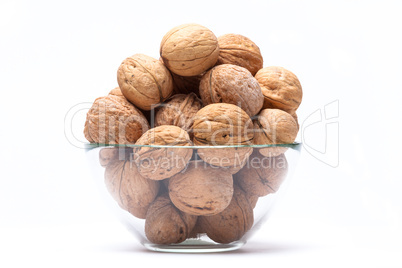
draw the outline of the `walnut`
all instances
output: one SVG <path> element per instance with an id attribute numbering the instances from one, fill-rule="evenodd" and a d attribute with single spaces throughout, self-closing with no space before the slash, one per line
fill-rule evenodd
<path id="1" fill-rule="evenodd" d="M 208 105 L 197 112 L 193 126 L 194 138 L 193 140 L 195 145 L 206 145 L 210 146 L 219 145 L 247 145 L 252 143 L 253 137 L 252 122 L 249 116 L 239 107 L 233 104 L 221 103 Z M 206 162 L 216 166 L 233 167 L 241 167 L 245 162 L 252 151 L 252 147 L 241 147 L 213 148 L 197 149 L 198 156 Z"/>
<path id="2" fill-rule="evenodd" d="M 246 192 L 246 197 L 249 202 L 250 206 L 254 209 L 255 208 L 259 198 L 257 195 L 254 195 Z"/>
<path id="3" fill-rule="evenodd" d="M 213 32 L 203 26 L 196 24 L 184 24 L 171 29 L 163 38 L 160 45 L 160 55 L 164 63 L 170 71 L 181 76 L 196 76 L 204 72 L 208 69 L 215 65 L 219 55 L 219 48 L 217 39 Z"/>
<path id="4" fill-rule="evenodd" d="M 109 95 L 112 95 L 117 96 L 124 97 L 124 96 L 119 87 L 117 87 L 113 89 L 109 92 Z"/>
<path id="5" fill-rule="evenodd" d="M 271 193 L 275 193 L 279 188 L 281 184 L 286 177 L 288 169 L 288 164 L 284 154 L 274 157 L 265 157 L 256 151 L 250 156 L 248 163 L 238 172 L 234 176 L 235 182 L 248 194 L 252 196 L 254 195 L 260 197 Z"/>
<path id="6" fill-rule="evenodd" d="M 291 115 L 284 111 L 277 109 L 263 109 L 254 123 L 254 144 L 288 144 L 294 142 L 298 132 L 298 126 L 296 121 Z M 285 152 L 287 148 L 277 146 L 279 147 L 269 147 L 260 149 L 260 153 L 266 156 L 275 156 Z"/>
<path id="7" fill-rule="evenodd" d="M 293 112 L 292 114 L 291 112 L 291 115 L 295 120 L 297 124 L 297 128 L 299 131 L 300 127 L 298 120 L 298 117 L 296 113 L 297 112 Z"/>
<path id="8" fill-rule="evenodd" d="M 202 100 L 205 105 L 213 103 L 228 103 L 240 106 L 250 117 L 255 115 L 262 109 L 264 98 L 259 84 L 257 81 L 248 70 L 242 67 L 230 64 L 222 64 L 214 67 L 205 74 L 201 80 L 200 85 L 200 95 Z"/>
<path id="9" fill-rule="evenodd" d="M 199 91 L 199 87 L 201 79 L 204 73 L 194 76 L 180 76 L 174 73 L 171 73 L 172 75 L 174 86 L 174 91 L 178 94 L 186 94 L 193 93 L 197 95 L 197 97 L 200 97 Z"/>
<path id="10" fill-rule="evenodd" d="M 118 203 L 120 207 L 132 213 L 136 216 L 142 218 L 145 216 L 144 211 L 153 201 L 157 195 L 160 187 L 159 183 L 145 178 L 139 173 L 135 164 L 129 161 L 119 160 L 114 160 L 107 165 L 105 171 L 105 183 L 108 190 L 111 195 Z"/>
<path id="11" fill-rule="evenodd" d="M 128 212 L 134 216 L 140 219 L 144 219 L 146 218 L 146 214 L 148 210 L 150 205 L 149 206 L 143 207 L 132 207 L 128 209 Z"/>
<path id="12" fill-rule="evenodd" d="M 174 125 L 186 130 L 191 136 L 192 132 L 192 128 L 195 114 L 200 110 L 202 106 L 202 101 L 193 93 L 187 95 L 183 94 L 179 94 L 175 95 L 159 108 L 155 116 L 155 126 L 166 125 Z"/>
<path id="13" fill-rule="evenodd" d="M 192 156 L 193 150 L 190 148 L 181 148 L 184 146 L 191 146 L 192 143 L 187 132 L 176 126 L 163 125 L 153 128 L 149 130 L 137 141 L 136 145 L 158 145 L 181 146 L 177 148 L 165 147 L 152 147 L 142 146 L 133 148 L 135 162 L 141 175 L 152 180 L 162 180 L 172 176 L 184 169 Z"/>
<path id="14" fill-rule="evenodd" d="M 225 103 L 218 103 L 205 106 L 196 113 L 193 125 L 194 139 L 195 145 L 242 145 L 251 144 L 254 136 L 252 122 L 246 112 L 236 105 Z"/>
<path id="15" fill-rule="evenodd" d="M 104 148 L 99 151 L 99 160 L 100 164 L 102 167 L 106 167 L 111 160 L 116 159 L 118 158 L 119 150 L 118 148 Z"/>
<path id="16" fill-rule="evenodd" d="M 225 209 L 229 204 L 233 194 L 233 179 L 230 173 L 222 169 L 216 167 L 212 167 L 203 161 L 191 161 L 186 169 L 169 179 L 169 195 L 173 204 L 182 211 L 192 215 L 213 215 L 218 213 Z"/>
<path id="17" fill-rule="evenodd" d="M 84 131 L 84 134 L 87 140 L 92 143 L 119 144 L 126 144 L 135 143 L 138 138 L 150 127 L 148 122 L 140 110 L 139 110 L 124 97 L 110 94 L 108 96 L 97 98 L 89 110 L 87 114 Z"/>
<path id="18" fill-rule="evenodd" d="M 300 104 L 302 99 L 302 88 L 300 83 L 296 75 L 284 68 L 280 67 L 273 66 L 271 67 L 266 67 L 258 71 L 255 77 L 259 83 L 261 87 L 264 98 L 264 102 L 263 109 L 270 108 L 280 109 L 285 111 L 291 113 L 291 114 L 296 111 Z"/>
<path id="19" fill-rule="evenodd" d="M 141 54 L 136 54 L 125 59 L 121 64 L 118 70 L 117 75 L 118 83 L 124 96 L 131 102 L 139 108 L 145 110 L 150 110 L 172 95 L 173 89 L 173 81 L 169 70 L 159 61 L 151 57 Z"/>
<path id="20" fill-rule="evenodd" d="M 111 161 L 118 160 L 130 160 L 130 155 L 132 152 L 132 148 L 130 147 L 110 147 L 106 148 L 102 148 L 99 152 L 99 160 L 100 164 L 102 167 L 106 167 Z"/>
<path id="21" fill-rule="evenodd" d="M 240 66 L 245 68 L 250 71 L 253 76 L 263 67 L 263 58 L 260 51 L 259 47 L 252 41 L 248 38 L 244 36 L 237 34 L 226 34 L 218 37 L 218 41 L 220 52 L 218 60 L 217 65 L 224 64 L 232 64 Z"/>
<path id="22" fill-rule="evenodd" d="M 212 216 L 203 216 L 199 217 L 199 221 L 201 230 L 205 231 L 209 238 L 218 243 L 229 243 L 241 239 L 248 230 L 250 230 L 253 224 L 254 220 L 253 210 L 246 196 L 246 193 L 235 184 L 234 189 L 233 197 L 228 207 L 220 213 Z"/>
<path id="23" fill-rule="evenodd" d="M 167 194 L 162 195 L 157 197 L 154 202 L 150 206 L 146 214 L 145 229 L 145 234 L 149 241 L 156 244 L 165 244 L 178 243 L 182 242 L 188 238 L 197 220 L 197 216 L 189 215 L 177 209 L 171 202 Z"/>

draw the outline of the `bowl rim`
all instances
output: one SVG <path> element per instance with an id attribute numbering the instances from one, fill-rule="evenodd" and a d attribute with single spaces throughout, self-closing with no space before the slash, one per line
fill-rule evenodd
<path id="1" fill-rule="evenodd" d="M 240 145 L 198 145 L 197 146 L 193 145 L 189 146 L 163 145 L 149 145 L 127 144 L 117 144 L 95 143 L 85 143 L 84 145 L 86 150 L 91 150 L 96 148 L 119 147 L 126 147 L 139 148 L 143 147 L 154 148 L 173 148 L 180 149 L 178 148 L 193 149 L 210 149 L 233 148 L 259 148 L 282 147 L 289 148 L 300 151 L 302 144 L 301 142 L 293 142 L 295 143 L 283 144 L 268 144 L 258 145 L 254 144 Z"/>

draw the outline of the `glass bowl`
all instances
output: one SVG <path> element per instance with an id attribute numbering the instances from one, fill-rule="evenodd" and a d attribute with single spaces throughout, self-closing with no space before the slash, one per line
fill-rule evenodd
<path id="1" fill-rule="evenodd" d="M 118 218 L 147 249 L 166 252 L 218 252 L 235 250 L 243 246 L 267 219 L 274 204 L 287 187 L 300 154 L 301 143 L 292 144 L 228 146 L 176 146 L 87 144 L 86 153 L 94 177 L 103 198 Z"/>

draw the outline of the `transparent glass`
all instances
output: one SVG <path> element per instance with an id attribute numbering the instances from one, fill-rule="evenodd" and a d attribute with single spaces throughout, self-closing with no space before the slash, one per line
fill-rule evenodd
<path id="1" fill-rule="evenodd" d="M 118 218 L 147 249 L 165 252 L 219 252 L 235 250 L 243 246 L 268 218 L 274 204 L 282 196 L 288 185 L 299 157 L 301 143 L 292 144 L 237 146 L 152 146 L 96 144 L 88 144 L 86 152 L 90 167 L 103 198 Z"/>

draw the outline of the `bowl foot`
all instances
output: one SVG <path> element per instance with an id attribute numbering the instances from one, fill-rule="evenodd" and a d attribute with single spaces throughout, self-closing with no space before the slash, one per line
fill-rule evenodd
<path id="1" fill-rule="evenodd" d="M 242 247 L 246 243 L 243 241 L 239 241 L 233 242 L 229 244 L 219 244 L 212 242 L 207 241 L 198 239 L 188 239 L 182 243 L 176 244 L 163 245 L 157 244 L 153 244 L 147 241 L 141 243 L 148 249 L 154 251 L 162 252 L 179 253 L 206 253 L 223 252 L 236 250 Z"/>

